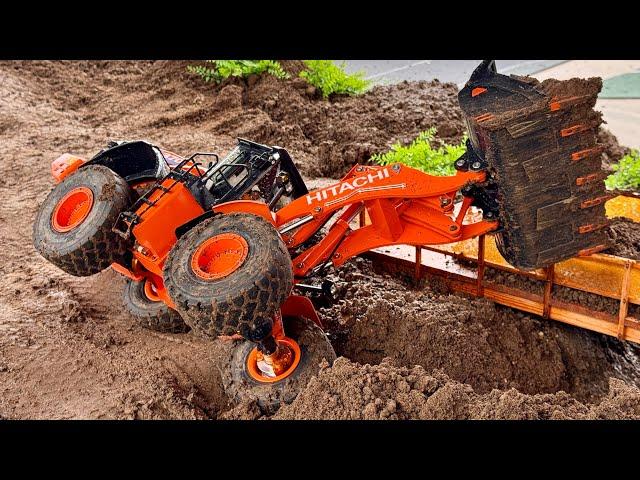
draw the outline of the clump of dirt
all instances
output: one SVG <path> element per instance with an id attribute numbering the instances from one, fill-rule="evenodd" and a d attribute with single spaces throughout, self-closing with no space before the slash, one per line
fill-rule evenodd
<path id="1" fill-rule="evenodd" d="M 623 217 L 617 217 L 611 220 L 611 224 L 607 229 L 607 235 L 612 245 L 605 253 L 635 260 L 640 260 L 640 224 L 634 222 L 630 219 Z"/>
<path id="2" fill-rule="evenodd" d="M 537 295 L 542 295 L 544 290 L 544 282 L 537 279 L 500 270 L 488 267 L 490 268 L 485 268 L 484 276 L 484 280 L 494 284 L 501 285 L 526 291 L 533 293 Z"/>
<path id="3" fill-rule="evenodd" d="M 452 380 L 441 372 L 428 373 L 422 366 L 407 367 L 394 365 L 387 359 L 377 365 L 360 365 L 340 356 L 331 368 L 325 366 L 293 403 L 280 409 L 274 419 L 320 419 L 343 420 L 376 419 L 585 419 L 640 419 L 640 389 L 628 386 L 622 381 L 611 379 L 607 395 L 593 404 L 584 404 L 564 392 L 549 394 L 526 395 L 512 388 L 507 390 L 493 390 L 484 394 L 477 393 L 470 386 Z"/>
<path id="4" fill-rule="evenodd" d="M 607 313 L 613 315 L 617 315 L 619 306 L 619 300 L 613 299 L 563 286 L 553 285 L 552 298 L 559 301 L 568 303 L 591 310 Z"/>

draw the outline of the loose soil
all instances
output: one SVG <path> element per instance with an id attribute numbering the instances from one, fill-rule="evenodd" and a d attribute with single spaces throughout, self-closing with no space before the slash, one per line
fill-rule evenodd
<path id="1" fill-rule="evenodd" d="M 496 390 L 480 395 L 468 385 L 454 381 L 440 371 L 429 373 L 420 365 L 409 367 L 398 367 L 385 360 L 377 365 L 360 365 L 340 356 L 331 368 L 324 368 L 309 384 L 293 403 L 280 409 L 274 419 L 316 419 L 348 420 L 369 419 L 514 419 L 636 419 L 640 417 L 640 390 L 615 379 L 611 379 L 607 395 L 593 404 L 585 404 L 566 393 L 526 395 L 513 388 L 506 390 Z"/>
<path id="2" fill-rule="evenodd" d="M 640 224 L 636 223 L 631 220 L 624 217 L 617 217 L 611 220 L 611 224 L 607 229 L 607 233 L 612 245 L 605 253 L 631 259 L 640 261 Z"/>
<path id="3" fill-rule="evenodd" d="M 185 73 L 186 62 L 142 62 L 0 62 L 0 139 L 4 148 L 0 165 L 0 236 L 4 244 L 0 252 L 0 418 L 265 418 L 254 404 L 231 405 L 223 390 L 217 365 L 228 354 L 230 343 L 199 338 L 194 334 L 158 334 L 137 327 L 122 308 L 123 278 L 110 270 L 85 279 L 68 276 L 37 255 L 31 244 L 31 230 L 36 211 L 52 187 L 48 164 L 63 152 L 70 152 L 89 157 L 113 139 L 148 139 L 176 152 L 227 151 L 239 136 L 287 147 L 306 177 L 336 177 L 396 142 L 409 142 L 420 131 L 436 125 L 439 141 L 458 142 L 465 132 L 454 85 L 437 82 L 409 82 L 376 88 L 360 98 L 340 98 L 326 102 L 299 80 L 280 81 L 264 76 L 213 86 Z M 338 286 L 338 302 L 320 312 L 340 360 L 332 367 L 326 366 L 292 405 L 282 408 L 274 418 L 627 418 L 640 416 L 636 352 L 612 339 L 517 312 L 482 301 L 451 295 L 424 284 L 418 288 L 374 270 L 366 260 L 355 260 L 333 276 Z"/>

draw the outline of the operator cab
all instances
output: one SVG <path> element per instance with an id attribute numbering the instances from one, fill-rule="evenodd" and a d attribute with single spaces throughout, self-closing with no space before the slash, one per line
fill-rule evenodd
<path id="1" fill-rule="evenodd" d="M 282 197 L 288 197 L 292 200 L 309 192 L 287 151 L 279 147 L 272 147 L 239 138 L 237 145 L 220 161 L 215 154 L 202 173 L 199 168 L 191 171 L 191 175 L 197 175 L 199 181 L 193 184 L 191 190 L 207 210 L 216 204 L 236 200 L 262 200 L 274 209 Z M 195 162 L 198 156 L 212 154 L 195 154 L 192 158 Z"/>

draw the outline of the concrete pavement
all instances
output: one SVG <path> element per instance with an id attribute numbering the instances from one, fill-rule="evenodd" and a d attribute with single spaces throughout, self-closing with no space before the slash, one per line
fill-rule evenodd
<path id="1" fill-rule="evenodd" d="M 460 88 L 466 82 L 474 69 L 480 64 L 481 60 L 346 60 L 346 70 L 351 73 L 359 71 L 364 71 L 366 77 L 377 83 L 394 83 L 406 80 L 413 81 L 438 79 L 443 82 L 449 82 L 456 83 Z M 530 74 L 564 62 L 563 60 L 497 60 L 496 64 L 499 71 L 506 74 Z"/>

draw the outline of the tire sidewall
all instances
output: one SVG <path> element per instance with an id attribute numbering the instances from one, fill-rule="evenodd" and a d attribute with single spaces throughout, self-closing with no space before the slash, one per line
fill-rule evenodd
<path id="1" fill-rule="evenodd" d="M 93 166 L 89 168 L 81 169 L 66 178 L 54 188 L 44 201 L 37 215 L 34 225 L 34 238 L 37 231 L 45 241 L 38 246 L 51 255 L 62 256 L 67 255 L 80 248 L 93 237 L 112 214 L 115 203 L 120 203 L 117 198 L 109 195 L 109 190 L 115 188 L 114 177 L 106 167 L 100 166 Z M 52 214 L 59 203 L 72 189 L 83 187 L 90 189 L 93 195 L 93 205 L 87 216 L 80 225 L 66 232 L 59 232 L 54 229 L 52 223 Z"/>
<path id="2" fill-rule="evenodd" d="M 188 331 L 189 327 L 183 320 L 178 312 L 167 306 L 164 302 L 151 300 L 146 295 L 144 291 L 144 280 L 138 282 L 128 279 L 123 291 L 123 303 L 127 311 L 136 321 L 141 327 L 162 333 L 183 333 Z"/>
<path id="3" fill-rule="evenodd" d="M 269 326 L 273 316 L 290 293 L 293 283 L 293 274 L 291 258 L 275 227 L 263 218 L 247 213 L 233 213 L 206 219 L 184 235 L 170 252 L 163 274 L 166 288 L 183 319 L 196 331 L 208 336 L 229 335 Z M 237 270 L 226 276 L 215 280 L 207 280 L 197 276 L 191 266 L 192 258 L 199 245 L 218 234 L 231 233 L 241 236 L 247 242 L 248 250 L 245 260 Z"/>
<path id="4" fill-rule="evenodd" d="M 221 369 L 224 386 L 228 396 L 237 402 L 250 401 L 255 401 L 262 411 L 267 414 L 274 414 L 282 404 L 290 404 L 313 376 L 317 375 L 320 369 L 320 363 L 325 359 L 331 366 L 336 358 L 336 354 L 323 330 L 310 320 L 298 317 L 286 319 L 285 324 L 285 331 L 287 336 L 298 342 L 301 352 L 301 359 L 295 371 L 281 381 L 273 383 L 266 383 L 260 382 L 249 375 L 246 366 L 246 358 L 256 345 L 248 341 L 241 341 L 232 347 L 228 364 Z"/>

